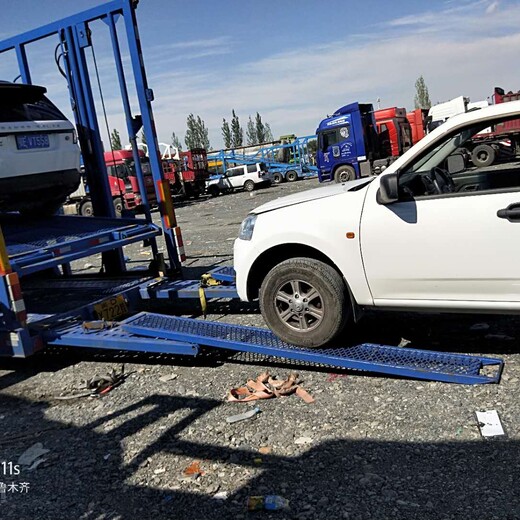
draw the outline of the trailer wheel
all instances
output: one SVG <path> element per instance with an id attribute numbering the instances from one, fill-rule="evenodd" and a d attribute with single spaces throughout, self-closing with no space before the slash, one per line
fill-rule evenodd
<path id="1" fill-rule="evenodd" d="M 289 182 L 293 182 L 297 180 L 298 179 L 298 175 L 296 171 L 294 170 L 289 170 L 286 174 L 286 180 Z"/>
<path id="2" fill-rule="evenodd" d="M 472 161 L 475 166 L 480 167 L 490 166 L 494 162 L 496 155 L 495 149 L 491 146 L 486 144 L 482 144 L 475 147 L 472 152 L 471 157 Z"/>
<path id="3" fill-rule="evenodd" d="M 355 171 L 353 167 L 348 165 L 344 165 L 337 168 L 334 177 L 335 183 L 342 183 L 350 181 L 355 179 L 356 177 Z"/>
<path id="4" fill-rule="evenodd" d="M 91 201 L 86 201 L 81 204 L 79 211 L 80 215 L 85 216 L 89 216 L 87 217 L 93 216 L 93 206 Z"/>
<path id="5" fill-rule="evenodd" d="M 121 198 L 120 197 L 116 197 L 113 201 L 114 208 L 116 217 L 121 217 L 122 215 L 123 207 L 123 203 Z"/>
<path id="6" fill-rule="evenodd" d="M 318 347 L 326 344 L 336 337 L 343 329 L 351 313 L 351 306 L 342 276 L 331 266 L 315 259 L 299 257 L 287 260 L 277 265 L 267 274 L 260 288 L 260 306 L 261 312 L 269 328 L 283 341 L 303 347 Z"/>
<path id="7" fill-rule="evenodd" d="M 280 184 L 283 180 L 283 175 L 280 173 L 278 172 L 273 174 L 273 184 Z"/>
<path id="8" fill-rule="evenodd" d="M 252 192 L 255 188 L 255 183 L 251 180 L 247 180 L 244 184 L 244 189 L 245 191 Z"/>

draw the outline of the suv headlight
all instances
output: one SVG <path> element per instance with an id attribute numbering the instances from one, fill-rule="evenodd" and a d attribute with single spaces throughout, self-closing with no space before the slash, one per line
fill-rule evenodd
<path id="1" fill-rule="evenodd" d="M 239 234 L 239 239 L 246 240 L 251 240 L 255 225 L 257 217 L 258 216 L 254 214 L 249 215 L 242 221 Z"/>

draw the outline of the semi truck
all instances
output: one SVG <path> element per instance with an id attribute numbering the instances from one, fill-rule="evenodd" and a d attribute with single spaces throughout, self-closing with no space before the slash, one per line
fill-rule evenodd
<path id="1" fill-rule="evenodd" d="M 374 112 L 378 132 L 381 151 L 388 156 L 394 157 L 398 157 L 412 146 L 412 135 L 411 126 L 407 118 L 406 112 L 405 108 L 391 107 L 389 108 L 379 109 Z"/>
<path id="2" fill-rule="evenodd" d="M 162 161 L 164 177 L 169 181 L 171 191 L 173 195 L 179 195 L 185 198 L 198 198 L 205 190 L 205 185 L 210 176 L 208 166 L 207 151 L 203 148 L 195 148 L 184 152 L 178 152 L 178 158 L 166 158 L 164 155 Z"/>
<path id="3" fill-rule="evenodd" d="M 133 210 L 138 211 L 142 208 L 143 200 L 139 187 L 133 155 L 131 150 L 116 150 L 108 152 L 104 152 L 104 156 L 108 179 L 116 216 L 121 216 L 124 210 Z M 64 214 L 78 214 L 84 216 L 93 216 L 93 208 L 88 185 L 83 171 L 82 180 L 77 190 L 70 194 L 63 208 Z M 140 163 L 143 172 L 148 203 L 152 206 L 157 205 L 157 200 L 149 162 L 143 151 L 139 150 Z"/>
<path id="4" fill-rule="evenodd" d="M 335 111 L 333 115 L 321 121 L 316 131 L 318 142 L 316 158 L 318 170 L 318 177 L 320 182 L 334 181 L 340 183 L 366 176 L 381 173 L 399 154 L 411 147 L 411 139 L 410 128 L 404 109 L 391 108 L 379 110 L 380 120 L 380 129 L 384 132 L 382 141 L 378 130 L 378 126 L 375 113 L 372 104 L 364 104 L 356 102 L 344 106 Z M 395 142 L 392 146 L 391 134 Z"/>
<path id="5" fill-rule="evenodd" d="M 412 139 L 412 144 L 415 144 L 419 141 L 426 135 L 427 131 L 427 127 L 428 109 L 423 109 L 419 108 L 412 111 L 408 112 L 406 116 L 410 124 Z"/>
<path id="6" fill-rule="evenodd" d="M 498 161 L 520 154 L 520 119 L 515 119 L 485 129 L 475 136 L 466 146 L 466 152 L 472 163 L 478 167 L 489 166 Z M 471 102 L 468 97 L 460 96 L 450 101 L 433 106 L 428 113 L 428 131 L 432 130 L 454 115 L 486 107 L 490 104 L 495 105 L 520 99 L 520 92 L 515 93 L 511 91 L 507 93 L 501 87 L 495 87 L 491 99 L 491 103 L 487 100 Z"/>

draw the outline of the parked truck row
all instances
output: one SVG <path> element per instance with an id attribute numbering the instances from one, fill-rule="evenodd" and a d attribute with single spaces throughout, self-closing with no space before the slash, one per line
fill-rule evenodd
<path id="1" fill-rule="evenodd" d="M 318 141 L 317 161 L 319 182 L 333 181 L 342 183 L 354 179 L 380 173 L 428 133 L 454 115 L 478 109 L 491 104 L 495 105 L 519 99 L 520 93 L 505 93 L 503 89 L 495 87 L 491 103 L 484 101 L 470 103 L 468 98 L 461 96 L 450 101 L 433 106 L 430 110 L 417 109 L 409 113 L 403 108 L 393 107 L 375 110 L 372 104 L 351 103 L 340 108 L 330 116 L 321 121 L 316 132 Z M 516 119 L 485 129 L 466 143 L 464 152 L 467 158 L 475 166 L 487 166 L 520 153 L 520 120 Z"/>

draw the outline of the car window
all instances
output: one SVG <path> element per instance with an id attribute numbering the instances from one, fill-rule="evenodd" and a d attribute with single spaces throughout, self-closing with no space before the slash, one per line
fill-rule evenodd
<path id="1" fill-rule="evenodd" d="M 0 105 L 0 122 L 44 121 L 66 120 L 66 118 L 55 105 L 43 96 L 41 100 L 25 103 L 19 100 L 4 100 Z"/>
<path id="2" fill-rule="evenodd" d="M 257 165 L 255 164 L 249 165 L 247 165 L 247 172 L 250 173 L 255 173 L 257 170 Z"/>
<path id="3" fill-rule="evenodd" d="M 229 169 L 227 172 L 228 177 L 237 176 L 244 174 L 244 170 L 243 167 L 238 167 L 240 168 L 235 168 Z"/>
<path id="4" fill-rule="evenodd" d="M 455 196 L 470 192 L 478 192 L 520 189 L 520 158 L 518 154 L 516 134 L 520 129 L 520 119 L 509 116 L 497 119 L 476 124 L 454 132 L 435 144 L 414 161 L 401 170 L 399 177 L 400 192 L 403 197 L 448 196 Z"/>

